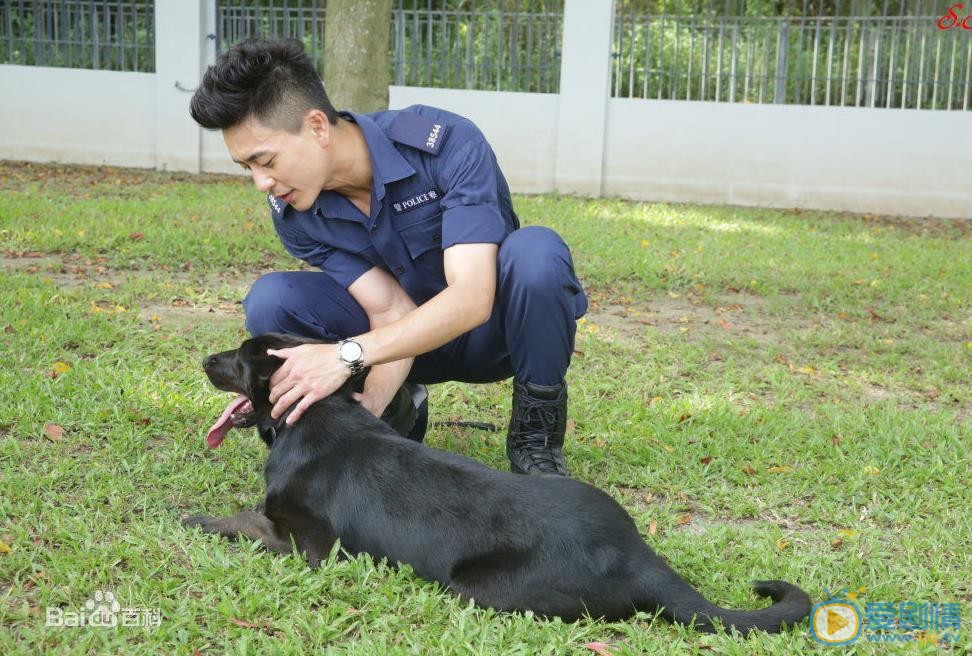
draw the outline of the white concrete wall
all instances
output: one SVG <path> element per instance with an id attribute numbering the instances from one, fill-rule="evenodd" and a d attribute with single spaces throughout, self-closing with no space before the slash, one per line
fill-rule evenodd
<path id="1" fill-rule="evenodd" d="M 959 112 L 612 99 L 609 103 L 606 139 L 604 193 L 634 199 L 822 209 L 867 213 L 958 218 L 972 218 L 972 114 Z"/>
<path id="2" fill-rule="evenodd" d="M 0 159 L 90 164 L 105 164 L 151 168 L 156 164 L 155 74 L 83 70 L 24 66 L 0 65 Z"/>

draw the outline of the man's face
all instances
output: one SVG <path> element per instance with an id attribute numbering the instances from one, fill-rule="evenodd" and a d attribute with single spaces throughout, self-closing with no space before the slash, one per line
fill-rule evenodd
<path id="1" fill-rule="evenodd" d="M 223 137 L 232 159 L 251 172 L 255 186 L 262 192 L 274 195 L 300 211 L 306 211 L 312 207 L 328 176 L 327 164 L 328 158 L 322 143 L 328 143 L 326 137 L 322 142 L 320 130 L 327 131 L 328 126 L 316 126 L 310 121 L 305 120 L 299 132 L 292 134 L 282 129 L 270 127 L 253 118 L 249 118 L 236 125 L 223 131 Z"/>

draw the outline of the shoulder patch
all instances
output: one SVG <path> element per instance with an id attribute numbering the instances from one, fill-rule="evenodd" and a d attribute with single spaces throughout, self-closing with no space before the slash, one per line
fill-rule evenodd
<path id="1" fill-rule="evenodd" d="M 405 111 L 401 111 L 394 119 L 389 127 L 388 134 L 389 138 L 395 141 L 429 153 L 434 155 L 438 155 L 448 133 L 448 126 L 425 116 Z"/>
<path id="2" fill-rule="evenodd" d="M 270 192 L 267 195 L 267 201 L 273 218 L 282 218 L 288 205 L 274 196 Z"/>

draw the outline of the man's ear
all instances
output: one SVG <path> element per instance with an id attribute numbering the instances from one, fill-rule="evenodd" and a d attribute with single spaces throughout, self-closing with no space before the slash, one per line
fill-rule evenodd
<path id="1" fill-rule="evenodd" d="M 324 112 L 318 109 L 311 109 L 305 115 L 304 122 L 305 128 L 323 149 L 329 146 L 333 135 L 331 131 L 333 128 Z"/>

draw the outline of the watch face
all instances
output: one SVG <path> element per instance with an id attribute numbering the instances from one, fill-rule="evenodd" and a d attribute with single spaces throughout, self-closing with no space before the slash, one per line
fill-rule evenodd
<path id="1" fill-rule="evenodd" d="M 362 358 L 363 351 L 359 343 L 353 342 L 343 342 L 339 351 L 341 359 L 347 362 L 354 362 Z"/>

